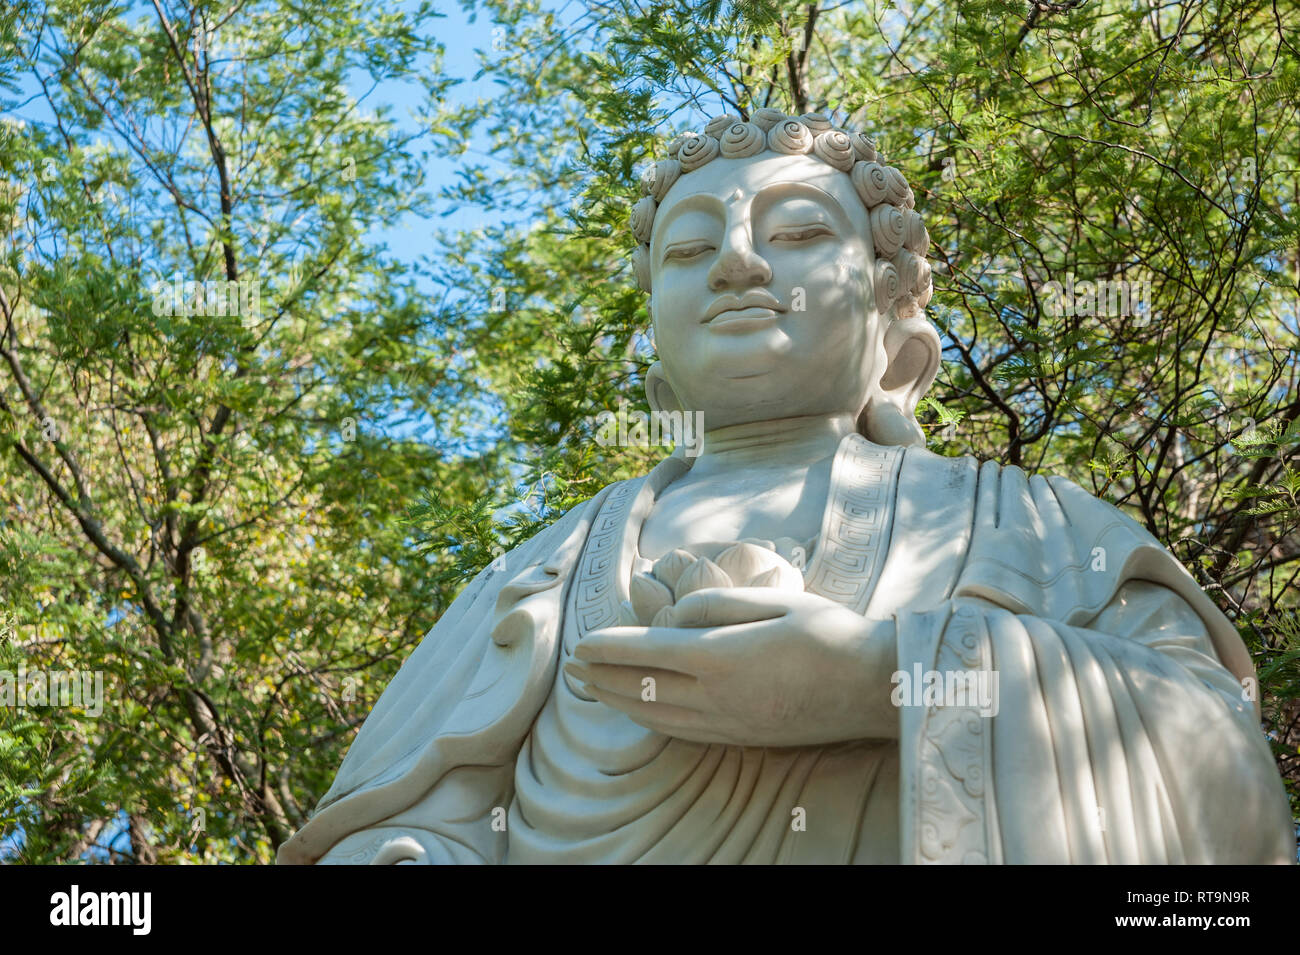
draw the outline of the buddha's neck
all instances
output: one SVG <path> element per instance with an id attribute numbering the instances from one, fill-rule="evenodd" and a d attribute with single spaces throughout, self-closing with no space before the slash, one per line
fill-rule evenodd
<path id="1" fill-rule="evenodd" d="M 701 451 L 692 466 L 693 477 L 701 477 L 741 468 L 794 466 L 811 464 L 834 454 L 845 436 L 856 430 L 852 415 L 836 415 L 795 417 L 737 424 L 705 431 Z"/>

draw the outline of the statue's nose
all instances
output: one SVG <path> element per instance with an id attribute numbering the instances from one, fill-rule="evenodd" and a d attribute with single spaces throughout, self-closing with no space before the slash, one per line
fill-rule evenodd
<path id="1" fill-rule="evenodd" d="M 770 266 L 754 249 L 743 227 L 737 226 L 730 231 L 708 275 L 710 289 L 715 292 L 728 288 L 749 288 L 768 285 L 773 277 Z"/>

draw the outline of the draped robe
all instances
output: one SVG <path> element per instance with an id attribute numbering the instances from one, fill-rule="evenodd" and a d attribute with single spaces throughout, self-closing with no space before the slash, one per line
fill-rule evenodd
<path id="1" fill-rule="evenodd" d="M 972 701 L 900 706 L 898 738 L 781 748 L 706 744 L 662 736 L 582 694 L 561 668 L 584 633 L 616 624 L 634 572 L 649 566 L 636 549 L 641 527 L 659 494 L 691 465 L 671 456 L 644 477 L 609 486 L 474 578 L 408 659 L 368 717 L 311 820 L 278 850 L 280 863 L 643 862 L 1164 863 L 1289 862 L 1296 850 L 1287 800 L 1259 722 L 1251 661 L 1236 632 L 1180 564 L 1134 521 L 1063 478 L 1027 477 L 1021 469 L 881 445 L 850 434 L 836 452 L 822 525 L 805 570 L 806 588 L 874 619 L 896 621 L 899 672 L 996 673 L 996 711 Z"/>

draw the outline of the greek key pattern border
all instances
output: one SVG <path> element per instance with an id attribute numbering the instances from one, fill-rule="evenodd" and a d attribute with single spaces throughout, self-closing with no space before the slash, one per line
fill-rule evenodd
<path id="1" fill-rule="evenodd" d="M 831 498 L 806 588 L 860 612 L 865 610 L 882 568 L 892 517 L 890 494 L 902 448 L 876 446 L 855 434 L 841 446 L 832 473 Z"/>
<path id="2" fill-rule="evenodd" d="M 622 536 L 627 524 L 630 510 L 645 479 L 641 478 L 621 482 L 611 490 L 594 522 L 584 549 L 576 583 L 575 606 L 581 633 L 604 627 L 616 625 L 619 619 L 620 598 L 617 589 L 617 565 L 620 557 Z"/>

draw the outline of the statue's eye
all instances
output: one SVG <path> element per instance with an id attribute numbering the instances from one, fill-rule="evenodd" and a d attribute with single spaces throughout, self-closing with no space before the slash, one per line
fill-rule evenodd
<path id="1" fill-rule="evenodd" d="M 663 258 L 666 261 L 675 259 L 680 260 L 686 260 L 694 258 L 700 254 L 713 250 L 712 246 L 706 243 L 696 243 L 693 244 L 675 247 L 668 250 Z"/>
<path id="2" fill-rule="evenodd" d="M 783 229 L 775 232 L 771 237 L 771 241 L 797 241 L 834 234 L 827 225 L 817 224 L 808 226 Z"/>

